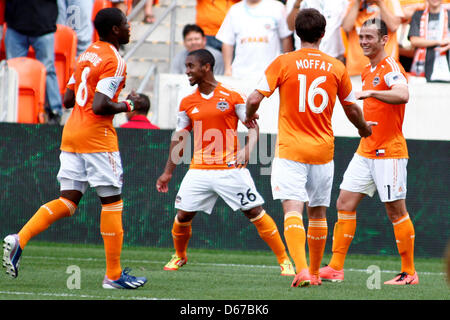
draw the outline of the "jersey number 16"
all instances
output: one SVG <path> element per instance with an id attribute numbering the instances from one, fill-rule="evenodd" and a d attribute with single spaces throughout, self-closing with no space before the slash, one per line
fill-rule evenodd
<path id="1" fill-rule="evenodd" d="M 311 84 L 307 91 L 307 82 L 306 75 L 302 74 L 298 74 L 299 86 L 299 112 L 306 112 L 306 98 L 308 103 L 309 107 L 313 113 L 321 113 L 326 107 L 328 105 L 329 99 L 327 92 L 323 88 L 317 87 L 322 83 L 326 81 L 326 76 L 321 76 L 316 78 Z M 314 100 L 316 95 L 322 96 L 322 101 L 320 106 L 316 106 Z"/>

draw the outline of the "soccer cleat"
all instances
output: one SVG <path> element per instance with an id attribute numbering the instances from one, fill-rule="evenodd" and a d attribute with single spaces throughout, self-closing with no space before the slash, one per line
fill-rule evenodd
<path id="1" fill-rule="evenodd" d="M 319 275 L 321 280 L 325 281 L 336 282 L 340 282 L 344 281 L 344 270 L 336 270 L 327 265 L 328 266 L 323 267 L 319 269 Z"/>
<path id="2" fill-rule="evenodd" d="M 419 283 L 419 280 L 417 272 L 414 273 L 414 275 L 410 275 L 405 272 L 404 272 L 397 274 L 395 278 L 391 280 L 384 282 L 384 284 L 391 285 L 414 285 Z"/>
<path id="3" fill-rule="evenodd" d="M 313 285 L 322 285 L 322 282 L 319 276 L 317 275 L 311 275 L 311 280 L 310 284 Z"/>
<path id="4" fill-rule="evenodd" d="M 281 272 L 281 276 L 296 276 L 294 268 L 290 260 L 288 259 L 287 259 L 282 263 L 280 264 Z"/>
<path id="5" fill-rule="evenodd" d="M 17 234 L 12 234 L 4 238 L 3 243 L 3 261 L 2 265 L 6 268 L 6 273 L 10 275 L 11 277 L 16 278 L 18 275 L 19 264 L 22 252 L 19 242 L 19 238 Z"/>
<path id="6" fill-rule="evenodd" d="M 147 281 L 148 280 L 144 277 L 136 277 L 129 274 L 131 270 L 130 268 L 125 268 L 122 272 L 120 278 L 117 280 L 112 280 L 108 279 L 106 275 L 102 283 L 102 287 L 105 289 L 136 289 L 143 286 Z"/>
<path id="7" fill-rule="evenodd" d="M 176 254 L 174 254 L 169 262 L 165 265 L 163 269 L 166 270 L 171 271 L 175 271 L 187 263 L 187 257 L 185 258 L 178 257 Z"/>
<path id="8" fill-rule="evenodd" d="M 291 287 L 299 287 L 297 286 L 304 287 L 310 285 L 311 281 L 311 276 L 308 269 L 303 269 L 296 275 L 291 285 Z"/>

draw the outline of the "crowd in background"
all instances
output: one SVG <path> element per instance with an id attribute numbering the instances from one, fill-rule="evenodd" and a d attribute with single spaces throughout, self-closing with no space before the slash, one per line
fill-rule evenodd
<path id="1" fill-rule="evenodd" d="M 375 17 L 382 17 L 388 28 L 389 40 L 386 45 L 387 53 L 401 62 L 407 72 L 413 76 L 423 77 L 429 82 L 450 82 L 449 54 L 450 44 L 450 23 L 449 18 L 450 0 L 241 0 L 196 0 L 196 20 L 184 27 L 183 34 L 184 50 L 176 55 L 170 73 L 184 73 L 184 59 L 190 51 L 205 48 L 212 52 L 216 60 L 215 74 L 242 78 L 259 76 L 271 61 L 281 53 L 299 49 L 301 45 L 293 23 L 298 12 L 304 8 L 315 8 L 323 14 L 327 21 L 326 31 L 320 47 L 322 51 L 342 61 L 346 66 L 350 76 L 359 76 L 368 61 L 359 45 L 358 31 L 365 20 Z M 77 34 L 77 57 L 95 40 L 92 19 L 95 0 L 0 0 L 0 39 L 7 59 L 26 55 L 30 46 L 35 50 L 36 56 L 46 67 L 46 110 L 48 122 L 59 123 L 63 109 L 52 55 L 54 36 L 57 23 L 71 27 Z M 154 7 L 159 0 L 145 0 L 143 23 L 155 23 Z M 110 0 L 103 2 L 110 6 L 116 6 L 128 14 L 139 0 Z"/>

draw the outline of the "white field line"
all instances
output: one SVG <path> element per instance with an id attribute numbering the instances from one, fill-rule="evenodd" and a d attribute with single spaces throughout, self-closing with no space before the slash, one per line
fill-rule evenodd
<path id="1" fill-rule="evenodd" d="M 190 261 L 189 265 L 215 266 L 226 267 L 233 267 L 256 268 L 279 269 L 279 266 L 273 265 L 270 266 L 266 265 L 237 264 L 208 263 L 191 263 Z M 24 259 L 53 260 L 60 260 L 77 261 L 90 262 L 88 261 L 104 262 L 104 259 L 96 258 L 86 258 L 64 257 L 56 257 L 34 256 L 26 257 Z M 143 260 L 123 259 L 120 261 L 127 263 L 158 264 L 164 266 L 168 261 Z M 424 275 L 441 276 L 446 274 L 443 272 L 438 272 L 416 271 L 420 275 Z M 343 270 L 346 272 L 359 272 L 368 273 L 367 269 L 347 268 Z M 399 271 L 391 270 L 380 270 L 380 272 L 385 273 L 399 273 Z"/>
<path id="2" fill-rule="evenodd" d="M 34 292 L 26 292 L 4 291 L 0 291 L 0 295 L 4 294 L 7 295 L 15 295 L 39 297 L 47 297 L 72 298 L 97 299 L 114 300 L 175 300 L 173 299 L 155 298 L 139 296 L 132 296 L 128 297 L 120 296 L 100 296 L 81 294 L 56 293 Z"/>

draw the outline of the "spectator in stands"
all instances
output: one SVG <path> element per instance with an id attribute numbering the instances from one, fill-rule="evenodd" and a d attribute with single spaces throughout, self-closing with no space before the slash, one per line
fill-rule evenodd
<path id="1" fill-rule="evenodd" d="M 129 6 L 129 1 L 131 4 L 132 0 L 110 0 L 110 3 L 111 1 L 113 7 L 119 8 L 125 15 L 128 15 L 129 13 L 129 8 L 132 6 Z"/>
<path id="2" fill-rule="evenodd" d="M 48 123 L 55 124 L 59 124 L 61 119 L 62 109 L 62 99 L 56 74 L 54 54 L 54 34 L 56 30 L 56 22 L 58 14 L 57 0 L 7 0 L 5 10 L 5 18 L 8 27 L 6 32 L 5 39 L 6 55 L 7 59 L 27 56 L 30 44 L 33 48 L 37 59 L 43 63 L 46 68 L 46 112 L 48 116 Z"/>
<path id="3" fill-rule="evenodd" d="M 215 37 L 228 11 L 232 5 L 240 1 L 241 0 L 197 0 L 196 7 L 196 24 L 200 26 L 204 30 L 206 37 L 207 41 L 207 45 L 216 49 L 216 50 L 222 51 L 222 42 Z"/>
<path id="4" fill-rule="evenodd" d="M 402 22 L 397 31 L 398 38 L 399 52 L 399 60 L 403 67 L 404 67 L 405 71 L 410 72 L 411 66 L 415 51 L 410 42 L 408 36 L 410 26 L 410 22 L 413 15 L 415 11 L 419 10 L 424 9 L 425 5 L 425 0 L 399 0 L 405 17 L 402 18 Z"/>
<path id="5" fill-rule="evenodd" d="M 326 27 L 325 34 L 320 43 L 320 50 L 325 53 L 344 62 L 345 47 L 342 38 L 341 25 L 350 0 L 287 0 L 286 5 L 288 16 L 287 20 L 289 29 L 294 31 L 295 27 L 295 19 L 300 9 L 313 8 L 317 10 L 326 17 Z M 301 48 L 300 38 L 294 33 L 294 46 L 296 50 Z"/>
<path id="6" fill-rule="evenodd" d="M 154 3 L 154 0 L 144 0 L 142 1 L 146 1 L 144 8 L 144 18 L 143 22 L 149 24 L 151 24 L 155 22 L 156 21 L 155 17 L 153 13 L 153 5 L 159 2 L 156 0 Z"/>
<path id="7" fill-rule="evenodd" d="M 177 54 L 174 58 L 173 63 L 171 69 L 171 73 L 177 73 L 184 74 L 186 70 L 185 62 L 187 57 L 188 53 L 200 49 L 206 49 L 214 56 L 215 60 L 214 75 L 223 75 L 224 71 L 224 65 L 223 60 L 222 53 L 214 48 L 207 45 L 206 37 L 202 28 L 195 24 L 187 24 L 183 30 L 183 41 L 185 49 Z"/>
<path id="8" fill-rule="evenodd" d="M 382 19 L 387 24 L 388 30 L 388 35 L 389 39 L 385 47 L 387 54 L 398 60 L 398 44 L 396 32 L 401 23 L 401 20 L 404 16 L 400 5 L 399 0 L 351 0 L 346 14 L 344 18 L 342 26 L 344 30 L 348 35 L 348 43 L 346 65 L 350 76 L 360 75 L 364 68 L 369 62 L 368 58 L 364 56 L 363 51 L 359 44 L 359 31 L 363 23 L 368 19 L 377 17 Z"/>
<path id="9" fill-rule="evenodd" d="M 424 76 L 428 82 L 450 82 L 450 61 L 449 57 L 450 41 L 450 23 L 449 18 L 450 14 L 450 10 L 445 9 L 442 4 L 442 0 L 427 0 L 427 4 L 424 10 L 416 11 L 413 16 L 410 24 L 409 37 L 411 43 L 416 49 L 411 69 L 412 74 L 419 76 Z"/>
<path id="10" fill-rule="evenodd" d="M 272 0 L 243 0 L 230 8 L 216 36 L 223 43 L 222 47 L 222 51 L 225 68 L 225 75 L 240 78 L 257 77 L 261 76 L 268 65 L 275 58 L 282 52 L 287 52 L 292 51 L 293 47 L 292 40 L 292 31 L 288 29 L 287 20 L 287 15 L 285 7 L 280 1 Z"/>
<path id="11" fill-rule="evenodd" d="M 68 26 L 76 32 L 77 36 L 77 56 L 84 52 L 91 43 L 93 34 L 93 25 L 91 20 L 94 1 L 92 0 L 57 0 L 58 6 L 58 15 L 57 24 L 60 24 Z"/>
<path id="12" fill-rule="evenodd" d="M 122 128 L 150 129 L 160 129 L 159 127 L 151 123 L 147 117 L 148 113 L 150 109 L 150 100 L 148 96 L 139 92 L 138 97 L 134 97 L 134 110 L 129 112 L 126 114 L 128 121 L 120 126 Z M 126 99 L 130 99 L 132 95 L 133 96 L 137 96 L 133 91 Z"/>

